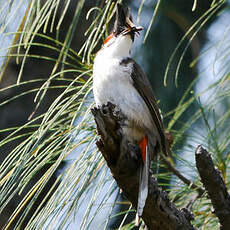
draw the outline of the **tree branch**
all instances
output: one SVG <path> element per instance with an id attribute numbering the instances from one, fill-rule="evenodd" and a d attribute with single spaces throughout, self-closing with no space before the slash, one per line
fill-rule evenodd
<path id="1" fill-rule="evenodd" d="M 139 165 L 141 161 L 139 147 L 128 142 L 122 132 L 121 125 L 123 124 L 125 117 L 120 112 L 115 110 L 115 106 L 110 103 L 101 107 L 92 109 L 93 114 L 97 125 L 98 134 L 102 137 L 96 144 L 103 155 L 112 174 L 117 183 L 133 206 L 136 208 L 137 204 L 139 184 Z M 186 209 L 178 210 L 174 204 L 170 201 L 166 192 L 161 190 L 158 186 L 157 181 L 150 171 L 149 182 L 149 191 L 142 217 L 149 230 L 192 230 L 196 229 L 190 223 L 194 216 Z"/>
<path id="2" fill-rule="evenodd" d="M 209 153 L 200 145 L 199 145 L 196 150 L 196 163 L 201 179 L 201 180 L 205 187 L 207 191 L 212 203 L 215 210 L 215 214 L 219 219 L 219 221 L 221 225 L 220 229 L 222 230 L 226 230 L 230 229 L 230 196 L 228 192 L 224 182 L 220 174 L 219 170 L 215 168 L 211 157 Z"/>

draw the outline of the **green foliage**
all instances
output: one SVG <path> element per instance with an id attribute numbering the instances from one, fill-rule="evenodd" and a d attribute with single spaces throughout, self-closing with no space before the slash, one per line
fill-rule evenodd
<path id="1" fill-rule="evenodd" d="M 96 49 L 101 42 L 108 34 L 108 25 L 115 11 L 115 4 L 113 0 L 102 1 L 96 1 L 95 6 L 87 13 L 87 19 L 93 17 L 92 21 L 85 34 L 87 38 L 81 48 L 77 51 L 70 48 L 74 33 L 78 31 L 79 20 L 85 1 L 81 0 L 77 2 L 72 21 L 63 41 L 59 41 L 59 31 L 69 8 L 70 0 L 66 0 L 62 15 L 57 17 L 58 6 L 62 3 L 58 0 L 48 0 L 43 4 L 38 0 L 27 1 L 27 11 L 17 32 L 13 34 L 15 39 L 12 45 L 4 48 L 9 51 L 7 57 L 15 57 L 20 65 L 20 69 L 16 84 L 0 90 L 1 93 L 9 89 L 28 85 L 32 88 L 22 92 L 0 103 L 0 107 L 4 106 L 25 95 L 36 93 L 35 100 L 36 106 L 35 111 L 43 101 L 48 91 L 57 88 L 63 90 L 52 103 L 46 112 L 36 117 L 32 114 L 29 121 L 21 126 L 0 130 L 1 133 L 10 132 L 10 134 L 0 142 L 0 147 L 19 139 L 21 143 L 14 148 L 0 165 L 0 214 L 14 197 L 19 194 L 22 198 L 3 229 L 9 229 L 13 223 L 16 229 L 20 229 L 33 208 L 36 201 L 53 175 L 57 175 L 56 179 L 52 186 L 27 222 L 26 229 L 46 228 L 51 229 L 67 229 L 87 199 L 88 205 L 79 224 L 79 229 L 87 229 L 94 224 L 94 219 L 106 206 L 110 205 L 110 213 L 100 229 L 106 229 L 110 219 L 117 217 L 111 213 L 117 203 L 108 204 L 111 196 L 118 192 L 116 185 L 95 145 L 97 137 L 94 123 L 90 110 L 94 105 L 91 97 L 92 91 L 92 65 Z M 203 77 L 202 73 L 195 77 L 181 99 L 176 108 L 164 115 L 169 119 L 168 129 L 174 136 L 173 156 L 179 167 L 187 169 L 182 173 L 192 178 L 197 185 L 201 186 L 194 164 L 191 160 L 192 153 L 197 145 L 202 143 L 213 155 L 216 166 L 221 172 L 226 183 L 229 184 L 229 155 L 228 151 L 230 130 L 228 124 L 230 119 L 229 104 L 229 72 L 227 71 L 200 92 L 196 91 L 196 86 Z M 217 220 L 212 212 L 210 201 L 205 194 L 199 198 L 196 191 L 185 185 L 177 179 L 169 172 L 159 173 L 158 178 L 170 180 L 170 184 L 161 184 L 168 187 L 169 195 L 178 207 L 184 207 L 191 202 L 195 218 L 193 225 L 202 229 L 218 229 Z M 182 53 L 175 72 L 175 82 L 178 82 L 179 70 L 186 51 L 197 33 L 224 5 L 226 1 L 212 1 L 210 8 L 187 32 L 170 58 L 166 72 L 166 76 L 181 45 L 187 36 L 190 36 Z M 47 79 L 23 80 L 23 71 L 26 61 L 30 58 L 38 59 L 52 64 L 52 70 Z M 58 57 L 43 56 L 31 52 L 32 47 L 39 47 L 54 51 Z M 158 1 L 147 31 L 144 40 L 148 39 L 151 27 L 162 1 Z M 57 173 L 73 151 L 77 151 L 76 158 L 70 162 L 61 172 Z M 181 118 L 195 103 L 198 110 L 190 111 L 190 118 L 182 123 Z M 176 147 L 186 136 L 188 140 L 181 150 Z M 199 98 L 209 94 L 208 104 L 204 104 Z M 123 221 L 119 229 L 132 229 L 134 223 L 123 226 Z M 221 61 L 230 54 L 227 52 L 221 56 L 216 58 Z M 47 33 L 56 31 L 56 39 L 51 38 Z M 194 0 L 192 10 L 196 10 L 199 1 Z M 34 183 L 33 178 L 44 169 L 45 170 Z M 145 1 L 140 2 L 139 18 Z M 202 53 L 191 65 L 191 67 L 198 63 Z M 101 197 L 105 184 L 109 190 Z M 36 42 L 34 38 L 42 38 L 44 42 Z M 66 78 L 66 74 L 71 74 L 75 79 Z M 41 83 L 40 87 L 33 87 L 33 83 Z M 186 151 L 191 154 L 189 156 L 179 154 Z M 131 206 L 125 213 L 133 212 Z M 175 128 L 179 122 L 180 128 Z M 207 49 L 204 53 L 208 53 L 210 49 Z M 8 2 L 12 5 L 13 1 Z"/>

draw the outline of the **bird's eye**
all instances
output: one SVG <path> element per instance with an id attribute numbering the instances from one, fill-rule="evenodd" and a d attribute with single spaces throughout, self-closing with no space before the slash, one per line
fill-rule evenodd
<path id="1" fill-rule="evenodd" d="M 113 33 L 111 34 L 105 39 L 104 44 L 106 44 L 112 37 L 113 39 L 114 34 Z"/>

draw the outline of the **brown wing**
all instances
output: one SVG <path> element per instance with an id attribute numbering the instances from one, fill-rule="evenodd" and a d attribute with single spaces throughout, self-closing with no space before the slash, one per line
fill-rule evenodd
<path id="1" fill-rule="evenodd" d="M 140 67 L 133 59 L 129 58 L 128 58 L 124 60 L 123 59 L 122 64 L 126 64 L 131 63 L 133 64 L 133 70 L 131 75 L 133 82 L 133 84 L 136 89 L 142 97 L 144 100 L 150 112 L 155 126 L 158 132 L 160 139 L 162 152 L 167 155 L 166 144 L 166 140 L 165 138 L 163 125 L 157 102 L 154 95 L 153 90 L 149 81 L 147 77 Z"/>

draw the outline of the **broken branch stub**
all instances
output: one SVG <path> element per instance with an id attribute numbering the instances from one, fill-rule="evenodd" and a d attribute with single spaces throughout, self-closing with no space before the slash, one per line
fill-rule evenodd
<path id="1" fill-rule="evenodd" d="M 104 157 L 111 172 L 118 185 L 122 190 L 126 197 L 132 204 L 135 209 L 137 204 L 139 185 L 139 166 L 141 161 L 141 157 L 139 147 L 129 142 L 123 134 L 122 127 L 126 118 L 124 116 L 121 112 L 117 110 L 113 104 L 109 103 L 106 105 L 92 109 L 96 124 L 98 133 L 101 137 L 99 141 L 97 141 L 97 146 Z M 157 181 L 152 174 L 150 169 L 149 178 L 149 191 L 142 217 L 149 230 L 192 230 L 196 229 L 190 223 L 194 216 L 186 209 L 179 210 L 169 199 L 168 194 L 160 188 L 158 186 Z"/>
<path id="2" fill-rule="evenodd" d="M 219 170 L 215 168 L 210 154 L 200 145 L 199 145 L 196 150 L 195 154 L 196 158 L 196 165 L 200 175 L 202 183 L 204 184 L 205 189 L 206 189 L 211 200 L 213 206 L 215 210 L 214 213 L 219 219 L 220 225 L 221 225 L 220 229 L 223 230 L 229 230 L 230 228 L 230 196 L 228 192 L 225 184 L 221 176 L 221 174 Z"/>

